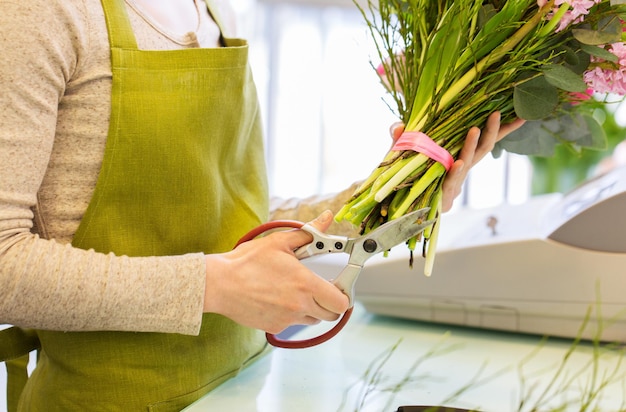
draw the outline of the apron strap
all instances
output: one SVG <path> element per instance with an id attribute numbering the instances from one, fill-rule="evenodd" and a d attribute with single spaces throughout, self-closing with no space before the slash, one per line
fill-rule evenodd
<path id="1" fill-rule="evenodd" d="M 138 48 L 133 30 L 130 24 L 130 20 L 128 16 L 126 7 L 123 0 L 101 0 L 102 5 L 107 23 L 108 35 L 111 48 L 132 49 L 136 49 Z"/>
<path id="2" fill-rule="evenodd" d="M 224 32 L 223 28 L 224 28 L 222 19 L 218 12 L 219 8 L 215 3 L 214 0 L 205 0 L 205 2 L 211 15 L 211 16 L 217 25 L 220 31 L 220 34 L 223 39 L 224 36 Z"/>
<path id="3" fill-rule="evenodd" d="M 40 348 L 40 343 L 34 330 L 12 327 L 0 331 L 0 362 L 4 360 L 7 371 L 7 412 L 13 412 L 17 411 L 18 401 L 28 378 L 28 373 L 27 368 L 29 361 L 29 353 Z"/>
<path id="4" fill-rule="evenodd" d="M 19 399 L 28 379 L 28 372 L 27 368 L 29 361 L 29 355 L 25 355 L 15 359 L 5 361 L 5 364 L 7 372 L 7 390 L 6 394 L 7 404 L 7 412 L 16 412 L 18 408 Z"/>
<path id="5" fill-rule="evenodd" d="M 224 22 L 222 17 L 219 12 L 221 8 L 216 4 L 216 0 L 204 0 L 205 3 L 212 18 L 217 25 L 219 29 L 220 33 L 220 42 L 221 46 L 228 47 L 239 47 L 247 45 L 247 40 L 242 39 L 225 34 L 224 27 Z"/>

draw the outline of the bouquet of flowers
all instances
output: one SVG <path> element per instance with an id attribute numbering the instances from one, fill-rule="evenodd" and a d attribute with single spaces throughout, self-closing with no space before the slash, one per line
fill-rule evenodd
<path id="1" fill-rule="evenodd" d="M 626 46 L 623 42 L 625 9 L 624 0 L 377 0 L 368 0 L 367 6 L 358 6 L 376 44 L 380 66 L 374 65 L 389 94 L 391 107 L 405 126 L 403 135 L 335 217 L 337 221 L 348 220 L 365 234 L 386 222 L 423 207 L 431 207 L 429 218 L 436 218 L 436 223 L 418 238 L 408 242 L 411 250 L 422 240 L 426 275 L 431 275 L 440 223 L 442 183 L 447 171 L 460 152 L 469 126 L 483 126 L 491 113 L 499 110 L 503 123 L 519 118 L 528 120 L 523 127 L 499 143 L 494 151 L 495 156 L 502 150 L 525 154 L 550 155 L 556 144 L 565 144 L 574 149 L 604 147 L 605 141 L 600 124 L 592 117 L 598 94 L 621 96 L 626 95 Z"/>

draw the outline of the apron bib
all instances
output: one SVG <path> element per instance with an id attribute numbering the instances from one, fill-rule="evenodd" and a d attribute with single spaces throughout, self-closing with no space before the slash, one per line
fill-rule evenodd
<path id="1" fill-rule="evenodd" d="M 240 39 L 225 39 L 223 48 L 156 51 L 138 50 L 123 0 L 103 0 L 110 42 L 113 79 L 111 117 L 104 158 L 94 194 L 73 241 L 75 247 L 120 255 L 143 256 L 177 255 L 194 252 L 214 253 L 229 251 L 246 231 L 267 219 L 268 201 L 260 115 L 256 93 L 247 59 L 248 45 Z M 205 313 L 199 336 L 154 333 L 90 332 L 71 333 L 38 331 L 42 349 L 37 367 L 28 381 L 20 401 L 20 411 L 179 411 L 236 373 L 265 348 L 265 341 L 262 332 L 241 326 L 222 316 Z"/>

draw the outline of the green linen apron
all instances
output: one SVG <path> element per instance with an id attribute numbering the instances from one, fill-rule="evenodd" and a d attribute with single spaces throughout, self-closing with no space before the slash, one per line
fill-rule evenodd
<path id="1" fill-rule="evenodd" d="M 266 220 L 268 211 L 267 188 L 260 117 L 256 93 L 247 59 L 247 44 L 241 39 L 223 39 L 224 47 L 212 49 L 192 49 L 160 51 L 138 50 L 123 0 L 102 0 L 109 33 L 113 79 L 111 117 L 104 158 L 94 194 L 73 241 L 75 247 L 120 255 L 139 256 L 177 255 L 193 252 L 215 253 L 229 251 L 246 231 Z M 42 347 L 39 361 L 20 398 L 19 411 L 179 411 L 236 373 L 264 350 L 264 335 L 259 331 L 243 327 L 222 316 L 205 313 L 199 336 L 154 333 L 98 332 L 67 333 L 51 331 L 37 331 Z"/>

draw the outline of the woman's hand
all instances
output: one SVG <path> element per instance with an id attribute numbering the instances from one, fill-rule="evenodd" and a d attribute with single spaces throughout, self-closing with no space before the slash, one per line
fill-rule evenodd
<path id="1" fill-rule="evenodd" d="M 448 212 L 452 207 L 454 199 L 461 193 L 462 187 L 465 180 L 470 169 L 480 161 L 484 156 L 492 151 L 496 143 L 512 132 L 516 130 L 524 124 L 524 120 L 518 119 L 509 124 L 503 125 L 500 124 L 500 112 L 490 114 L 485 127 L 482 131 L 477 127 L 473 127 L 469 130 L 462 150 L 457 159 L 447 174 L 443 186 L 443 199 L 442 212 Z"/>
<path id="2" fill-rule="evenodd" d="M 292 325 L 299 324 L 309 325 L 318 323 L 322 320 L 334 321 L 349 308 L 349 298 L 331 283 L 312 272 L 295 257 L 294 250 L 310 242 L 312 236 L 298 229 L 277 232 L 243 243 L 233 250 L 223 254 L 207 255 L 207 278 L 204 308 L 205 312 L 219 313 L 243 325 L 259 329 L 275 334 Z M 310 223 L 319 230 L 324 231 L 332 224 L 332 212 L 326 211 Z"/>
<path id="3" fill-rule="evenodd" d="M 490 114 L 485 127 L 482 131 L 477 127 L 472 127 L 467 134 L 463 148 L 457 159 L 448 172 L 444 180 L 443 187 L 442 211 L 447 212 L 452 208 L 454 199 L 460 194 L 464 182 L 470 169 L 477 163 L 487 154 L 492 151 L 496 143 L 512 132 L 516 130 L 524 124 L 524 120 L 518 119 L 508 124 L 500 125 L 500 112 Z M 392 138 L 395 142 L 403 132 L 403 124 L 393 124 L 391 130 Z"/>

